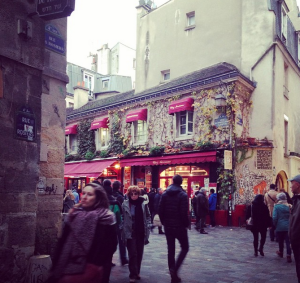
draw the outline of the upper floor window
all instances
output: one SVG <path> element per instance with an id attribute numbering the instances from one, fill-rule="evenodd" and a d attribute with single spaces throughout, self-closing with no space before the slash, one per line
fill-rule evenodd
<path id="1" fill-rule="evenodd" d="M 194 26 L 195 24 L 195 12 L 193 11 L 194 12 L 187 13 L 187 24 L 188 28 L 190 26 Z"/>
<path id="2" fill-rule="evenodd" d="M 282 41 L 286 44 L 287 42 L 287 18 L 288 18 L 286 9 L 282 6 L 281 13 L 281 25 Z"/>
<path id="3" fill-rule="evenodd" d="M 288 82 L 288 72 L 289 74 L 288 68 L 288 64 L 284 62 L 284 78 L 283 93 L 286 99 L 289 99 L 289 95 Z"/>
<path id="4" fill-rule="evenodd" d="M 70 134 L 72 135 L 67 135 L 66 137 L 66 141 L 67 153 L 70 154 L 76 154 L 78 149 L 77 135 L 76 135 Z"/>
<path id="5" fill-rule="evenodd" d="M 108 128 L 98 128 L 96 132 L 96 149 L 99 150 L 106 149 L 108 147 L 109 139 L 109 135 Z"/>
<path id="6" fill-rule="evenodd" d="M 70 102 L 68 104 L 69 109 L 70 108 L 74 108 L 74 103 Z"/>
<path id="7" fill-rule="evenodd" d="M 170 70 L 165 70 L 161 72 L 162 76 L 162 81 L 166 81 L 170 79 Z"/>
<path id="8" fill-rule="evenodd" d="M 289 119 L 285 114 L 284 116 L 284 155 L 287 156 L 289 152 L 288 151 L 288 123 Z"/>
<path id="9" fill-rule="evenodd" d="M 108 79 L 104 79 L 103 81 L 102 79 L 102 85 L 103 89 L 107 89 L 109 85 L 109 80 Z"/>
<path id="10" fill-rule="evenodd" d="M 182 137 L 190 135 L 194 134 L 193 133 L 193 111 L 183 111 L 176 113 L 176 117 L 177 121 L 176 120 L 177 132 L 177 137 Z"/>
<path id="11" fill-rule="evenodd" d="M 91 92 L 94 88 L 94 79 L 93 75 L 86 73 L 84 73 L 84 79 L 85 87 L 89 89 Z"/>
<path id="12" fill-rule="evenodd" d="M 147 122 L 143 120 L 138 120 L 133 122 L 133 129 L 134 143 L 139 144 L 139 143 L 143 143 L 146 141 L 147 133 Z"/>

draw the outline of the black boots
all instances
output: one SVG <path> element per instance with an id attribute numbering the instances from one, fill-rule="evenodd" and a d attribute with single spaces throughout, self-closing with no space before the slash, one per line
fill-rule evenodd
<path id="1" fill-rule="evenodd" d="M 159 234 L 166 234 L 162 231 L 162 227 L 158 227 Z"/>

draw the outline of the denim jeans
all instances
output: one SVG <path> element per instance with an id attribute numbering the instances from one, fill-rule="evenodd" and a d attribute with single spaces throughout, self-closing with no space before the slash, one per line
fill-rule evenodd
<path id="1" fill-rule="evenodd" d="M 177 273 L 188 252 L 189 248 L 187 229 L 183 227 L 163 227 L 165 228 L 165 232 L 168 248 L 168 262 L 169 270 L 173 270 L 176 274 Z M 175 262 L 175 242 L 176 238 L 179 242 L 181 247 L 181 250 Z"/>
<path id="2" fill-rule="evenodd" d="M 287 255 L 291 255 L 291 251 L 290 242 L 289 240 L 288 231 L 277 231 L 276 234 L 279 246 L 279 252 L 283 254 L 284 246 L 284 240 L 286 244 Z"/>

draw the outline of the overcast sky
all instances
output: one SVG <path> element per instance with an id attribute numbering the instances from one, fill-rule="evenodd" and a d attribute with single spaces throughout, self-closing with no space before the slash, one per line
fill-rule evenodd
<path id="1" fill-rule="evenodd" d="M 135 49 L 136 41 L 136 7 L 140 1 L 136 0 L 76 0 L 76 5 L 75 10 L 68 19 L 67 54 L 67 61 L 79 65 L 83 67 L 90 68 L 90 64 L 91 60 L 88 58 L 89 52 L 94 52 L 104 44 L 108 43 L 111 49 L 116 43 L 120 42 L 130 47 Z M 153 0 L 159 6 L 170 0 Z M 297 0 L 298 5 L 300 4 L 300 0 Z"/>

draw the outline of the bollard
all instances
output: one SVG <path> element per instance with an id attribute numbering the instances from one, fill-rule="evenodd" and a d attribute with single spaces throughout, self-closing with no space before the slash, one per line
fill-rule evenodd
<path id="1" fill-rule="evenodd" d="M 37 255 L 39 256 L 34 256 L 30 257 L 27 272 L 25 283 L 43 283 L 47 281 L 52 264 L 51 260 L 50 255 Z"/>

